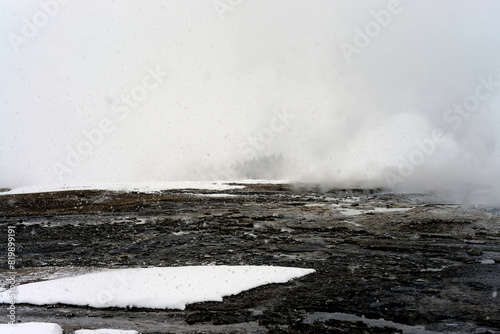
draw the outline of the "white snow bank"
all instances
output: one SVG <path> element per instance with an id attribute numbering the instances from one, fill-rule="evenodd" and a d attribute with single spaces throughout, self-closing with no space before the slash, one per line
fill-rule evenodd
<path id="1" fill-rule="evenodd" d="M 58 324 L 49 323 L 32 322 L 28 323 L 18 323 L 14 325 L 0 324 L 0 334 L 62 334 L 63 332 L 62 328 Z M 95 330 L 78 330 L 73 333 L 75 334 L 139 334 L 139 332 L 132 330 L 106 329 L 99 329 Z"/>
<path id="2" fill-rule="evenodd" d="M 0 333 L 3 334 L 62 334 L 63 332 L 62 328 L 58 324 L 48 323 L 31 322 L 29 323 L 18 323 L 13 325 L 5 324 L 0 324 Z"/>
<path id="3" fill-rule="evenodd" d="M 65 304 L 96 307 L 132 307 L 182 309 L 188 304 L 207 301 L 222 301 L 222 297 L 233 295 L 263 285 L 273 283 L 284 283 L 288 281 L 314 272 L 314 269 L 305 269 L 285 267 L 263 266 L 189 266 L 182 267 L 118 269 L 21 285 L 17 287 L 16 302 L 39 305 L 60 303 Z M 6 303 L 11 302 L 7 291 L 2 291 L 0 295 L 0 303 Z"/>
<path id="4" fill-rule="evenodd" d="M 133 330 L 127 330 L 107 329 L 98 329 L 96 330 L 78 330 L 73 333 L 76 334 L 139 334 L 137 331 Z"/>
<path id="5" fill-rule="evenodd" d="M 273 184 L 288 183 L 291 181 L 271 180 L 235 180 L 233 181 L 183 181 L 161 182 L 130 182 L 108 183 L 99 183 L 85 186 L 79 185 L 41 185 L 15 188 L 6 192 L 1 192 L 0 195 L 7 195 L 29 193 L 51 192 L 56 191 L 79 190 L 99 190 L 122 191 L 156 192 L 164 190 L 187 189 L 223 190 L 241 189 L 245 186 L 231 184 L 229 183 L 244 184 L 249 184 L 268 183 Z"/>
<path id="6" fill-rule="evenodd" d="M 2 195 L 29 193 L 34 193 L 71 190 L 99 190 L 122 191 L 156 192 L 164 190 L 187 189 L 225 190 L 234 189 L 240 189 L 245 187 L 243 186 L 229 185 L 227 181 L 181 181 L 177 182 L 130 182 L 108 183 L 99 183 L 85 186 L 79 185 L 67 185 L 63 186 L 59 185 L 43 185 L 24 187 L 15 188 L 7 192 L 0 193 Z"/>

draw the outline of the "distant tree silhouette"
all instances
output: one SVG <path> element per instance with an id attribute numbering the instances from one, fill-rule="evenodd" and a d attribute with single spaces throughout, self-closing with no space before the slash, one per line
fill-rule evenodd
<path id="1" fill-rule="evenodd" d="M 282 177 L 282 174 L 285 163 L 285 160 L 281 154 L 278 155 L 267 155 L 259 157 L 255 157 L 249 160 L 246 160 L 242 163 L 233 165 L 233 167 L 236 171 L 238 175 L 240 175 L 245 178 L 258 179 L 276 179 Z"/>

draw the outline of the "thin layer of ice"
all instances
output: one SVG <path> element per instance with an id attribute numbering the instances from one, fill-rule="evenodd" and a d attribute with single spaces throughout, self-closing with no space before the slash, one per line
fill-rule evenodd
<path id="1" fill-rule="evenodd" d="M 306 315 L 305 323 L 309 324 L 313 324 L 317 322 L 321 323 L 330 320 L 334 320 L 356 322 L 360 321 L 366 324 L 371 327 L 379 327 L 377 328 L 392 327 L 396 328 L 407 334 L 438 334 L 437 332 L 431 331 L 426 330 L 424 326 L 411 326 L 381 319 L 369 319 L 364 317 L 360 317 L 352 314 L 336 312 L 332 313 L 322 312 L 313 312 Z"/>

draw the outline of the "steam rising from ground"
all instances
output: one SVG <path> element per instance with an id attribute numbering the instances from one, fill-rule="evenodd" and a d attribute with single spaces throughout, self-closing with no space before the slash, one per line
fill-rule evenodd
<path id="1" fill-rule="evenodd" d="M 500 79 L 498 21 L 500 4 L 492 1 L 323 1 L 233 0 L 151 1 L 144 3 L 133 1 L 63 1 L 21 2 L 3 1 L 1 81 L 0 100 L 1 112 L 0 187 L 40 184 L 88 184 L 101 181 L 137 181 L 214 179 L 253 176 L 324 182 L 349 186 L 367 185 L 389 187 L 401 190 L 444 189 L 480 184 L 498 188 Z"/>

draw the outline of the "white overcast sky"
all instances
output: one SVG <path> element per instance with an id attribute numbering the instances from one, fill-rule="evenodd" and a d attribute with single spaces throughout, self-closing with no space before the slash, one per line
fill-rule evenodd
<path id="1" fill-rule="evenodd" d="M 372 180 L 384 183 L 388 171 L 397 172 L 420 146 L 432 137 L 433 130 L 440 129 L 447 136 L 403 182 L 489 182 L 497 170 L 499 159 L 499 92 L 493 91 L 470 116 L 443 120 L 446 110 L 474 95 L 481 77 L 500 81 L 499 63 L 500 55 L 500 3 L 496 1 L 386 1 L 252 0 L 121 1 L 46 1 L 45 11 L 38 1 L 1 1 L 0 40 L 0 187 L 53 183 L 84 184 L 103 181 L 143 181 L 218 178 L 217 172 L 248 158 L 251 150 L 258 156 L 282 154 L 288 162 L 282 178 L 307 180 L 346 181 Z M 134 91 L 139 92 L 149 72 L 156 69 L 169 74 L 126 114 L 113 112 L 112 106 L 125 106 L 124 97 Z M 357 31 L 378 25 L 380 30 L 348 60 L 342 50 L 342 42 L 356 47 Z M 84 132 L 98 128 L 104 121 L 109 131 L 89 145 Z M 383 27 L 375 21 L 374 13 L 385 13 L 389 8 L 398 8 Z M 285 128 L 274 118 L 284 113 L 290 115 Z M 78 162 L 58 175 L 56 166 L 68 165 L 68 159 Z M 30 25 L 37 20 L 42 27 L 30 30 Z M 78 154 L 78 150 L 90 149 L 88 154 Z M 224 3 L 231 10 L 220 12 Z"/>

